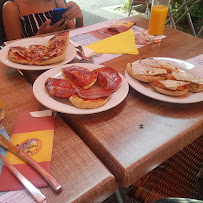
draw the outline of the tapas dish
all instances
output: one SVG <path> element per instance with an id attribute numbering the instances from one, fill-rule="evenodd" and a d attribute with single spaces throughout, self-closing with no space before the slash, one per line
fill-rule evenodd
<path id="1" fill-rule="evenodd" d="M 47 71 L 38 77 L 33 86 L 33 90 L 34 94 L 38 101 L 44 105 L 49 108 L 63 113 L 76 114 L 89 114 L 96 113 L 107 110 L 114 107 L 120 103 L 124 100 L 128 93 L 129 87 L 127 82 L 125 78 L 119 73 L 114 69 L 110 67 L 105 67 L 100 65 L 90 64 L 84 63 L 86 64 L 70 64 L 61 66 Z"/>
<path id="2" fill-rule="evenodd" d="M 152 98 L 164 101 L 175 103 L 193 103 L 203 101 L 203 79 L 192 74 L 187 73 L 187 68 L 193 66 L 193 65 L 187 62 L 181 60 L 168 58 L 164 58 L 158 57 L 160 58 L 147 58 L 136 61 L 133 63 L 128 63 L 127 66 L 125 76 L 129 83 L 134 89 L 143 94 Z"/>
<path id="3" fill-rule="evenodd" d="M 11 43 L 4 47 L 1 51 L 0 58 L 1 62 L 10 67 L 23 70 L 44 70 L 48 69 L 70 62 L 76 55 L 76 50 L 74 46 L 69 42 L 69 32 L 63 32 L 53 36 L 34 38 L 27 38 L 15 41 Z"/>

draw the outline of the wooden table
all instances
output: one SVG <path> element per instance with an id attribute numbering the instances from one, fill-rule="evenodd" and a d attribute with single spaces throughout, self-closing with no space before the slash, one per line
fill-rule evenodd
<path id="1" fill-rule="evenodd" d="M 58 114 L 56 118 L 56 123 L 51 168 L 51 172 L 59 181 L 62 185 L 63 188 L 61 193 L 55 193 L 50 187 L 46 188 L 41 188 L 42 193 L 47 197 L 47 203 L 56 202 L 64 203 L 71 202 L 102 202 L 116 191 L 117 187 L 116 182 L 114 177 L 104 165 L 100 161 L 87 146 L 61 118 Z M 0 76 L 1 80 L 0 85 L 0 97 L 3 102 L 6 116 L 2 121 L 2 123 L 8 134 L 11 135 L 19 112 L 26 111 L 38 111 L 43 108 L 35 98 L 32 91 L 32 86 L 26 80 L 26 79 L 19 74 L 16 69 L 8 68 L 0 62 Z"/>
<path id="2" fill-rule="evenodd" d="M 161 163 L 166 160 L 184 147 L 203 134 L 203 102 L 192 104 L 175 104 L 158 101 L 147 97 L 130 88 L 127 98 L 120 104 L 114 108 L 101 113 L 90 115 L 73 115 L 61 114 L 62 117 L 83 140 L 115 176 L 118 183 L 124 187 L 129 186 L 134 183 L 137 179 L 141 177 Z M 183 59 L 187 59 L 198 55 L 203 52 L 203 40 L 171 28 L 166 27 L 165 32 L 166 38 L 162 41 L 160 46 L 157 44 L 152 44 L 139 49 L 139 55 L 123 55 L 110 61 L 104 63 L 104 65 L 113 67 L 124 75 L 127 63 L 146 57 L 167 57 Z M 33 72 L 29 71 L 23 71 L 24 74 L 28 81 L 32 83 L 37 78 L 41 72 L 37 71 Z M 146 29 L 148 25 L 148 20 L 140 17 L 134 17 L 137 21 L 137 25 Z M 139 128 L 142 123 L 143 128 Z"/>
<path id="3" fill-rule="evenodd" d="M 69 115 L 63 114 L 62 116 L 65 120 L 75 131 L 102 161 L 114 175 L 119 184 L 124 187 L 129 186 L 134 183 L 137 179 L 141 177 L 166 160 L 184 147 L 203 134 L 203 102 L 192 104 L 176 104 L 163 102 L 152 99 L 145 96 L 130 88 L 130 91 L 126 99 L 116 107 L 105 112 L 91 115 Z M 124 75 L 127 63 L 146 57 L 167 57 L 183 59 L 191 58 L 203 53 L 203 40 L 171 28 L 166 27 L 164 34 L 167 36 L 161 43 L 161 45 L 156 44 L 152 44 L 139 49 L 139 55 L 124 55 L 104 63 L 104 65 L 113 67 Z M 140 17 L 135 17 L 137 20 L 137 25 L 146 29 L 149 21 Z M 139 128 L 142 123 L 143 128 Z"/>

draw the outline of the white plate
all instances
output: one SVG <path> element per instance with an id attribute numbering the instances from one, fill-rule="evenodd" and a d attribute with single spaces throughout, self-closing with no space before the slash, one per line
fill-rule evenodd
<path id="1" fill-rule="evenodd" d="M 193 93 L 191 93 L 189 92 L 181 96 L 176 97 L 164 95 L 157 92 L 156 91 L 152 86 L 147 83 L 139 81 L 131 77 L 126 70 L 125 72 L 125 76 L 127 80 L 131 87 L 139 92 L 144 95 L 154 99 L 166 102 L 175 103 L 194 103 L 203 101 L 203 92 Z M 152 57 L 155 59 L 164 60 L 169 62 L 174 65 L 180 70 L 185 71 L 190 70 L 190 72 L 188 73 L 192 74 L 192 69 L 195 68 L 193 64 L 189 63 L 179 59 L 168 58 L 164 57 Z"/>
<path id="2" fill-rule="evenodd" d="M 129 86 L 127 81 L 126 81 L 125 77 L 120 74 L 122 81 L 119 88 L 112 94 L 109 100 L 105 105 L 98 108 L 92 109 L 80 109 L 74 106 L 69 102 L 65 104 L 58 101 L 52 97 L 48 94 L 45 88 L 45 82 L 49 77 L 56 78 L 63 78 L 61 71 L 61 68 L 68 67 L 73 65 L 77 65 L 88 69 L 92 71 L 93 70 L 102 67 L 101 65 L 90 64 L 86 63 L 77 63 L 73 64 L 63 65 L 62 66 L 48 70 L 39 76 L 34 83 L 33 87 L 33 91 L 36 98 L 39 102 L 48 108 L 54 110 L 58 112 L 70 114 L 91 114 L 100 112 L 105 111 L 114 107 L 121 103 L 125 98 L 127 95 L 129 90 Z"/>
<path id="3" fill-rule="evenodd" d="M 27 38 L 16 41 L 5 46 L 0 52 L 0 59 L 2 63 L 9 67 L 16 68 L 14 69 L 29 70 L 45 70 L 53 68 L 59 65 L 65 64 L 69 62 L 73 59 L 74 59 L 76 55 L 76 51 L 75 47 L 71 44 L 69 42 L 69 45 L 67 47 L 67 52 L 66 57 L 63 61 L 53 64 L 42 66 L 30 65 L 26 65 L 15 63 L 9 60 L 8 56 L 8 52 L 10 48 L 10 47 L 17 46 L 26 46 L 38 44 L 43 45 L 47 45 L 49 40 L 52 36 L 48 36 L 50 37 L 29 38 Z"/>

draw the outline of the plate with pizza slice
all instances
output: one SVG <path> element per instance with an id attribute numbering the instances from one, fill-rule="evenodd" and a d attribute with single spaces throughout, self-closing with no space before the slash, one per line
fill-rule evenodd
<path id="1" fill-rule="evenodd" d="M 26 70 L 45 70 L 53 68 L 60 65 L 68 63 L 75 58 L 76 54 L 76 50 L 74 46 L 69 42 L 69 35 L 67 31 L 66 36 L 63 32 L 53 36 L 42 37 L 30 38 L 21 39 L 11 43 L 4 47 L 0 52 L 0 59 L 2 63 L 9 67 L 17 69 Z"/>
<path id="2" fill-rule="evenodd" d="M 48 108 L 62 113 L 82 115 L 85 114 L 92 114 L 102 112 L 110 109 L 116 106 L 122 102 L 126 97 L 129 90 L 129 86 L 127 81 L 124 76 L 115 70 L 111 72 L 113 68 L 105 67 L 101 65 L 92 64 L 86 63 L 74 63 L 60 66 L 46 71 L 37 78 L 33 86 L 33 92 L 35 97 L 40 103 Z M 106 75 L 107 72 L 114 77 L 116 72 L 117 72 L 117 79 L 113 81 L 107 77 L 107 80 L 103 80 L 102 76 Z M 100 75 L 97 77 L 97 81 L 95 82 L 94 74 Z M 70 76 L 71 82 L 65 77 Z M 93 74 L 91 75 L 91 71 Z"/>

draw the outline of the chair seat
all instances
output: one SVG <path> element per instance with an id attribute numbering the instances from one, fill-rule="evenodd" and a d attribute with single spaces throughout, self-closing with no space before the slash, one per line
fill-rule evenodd
<path id="1" fill-rule="evenodd" d="M 196 177 L 201 168 L 203 161 L 203 136 L 201 136 L 192 143 L 163 163 L 156 168 L 140 179 L 134 184 L 135 194 L 135 199 L 136 199 L 142 202 L 145 202 L 167 197 L 175 197 L 195 199 L 202 198 L 198 194 L 196 189 L 197 185 L 197 179 Z M 203 191 L 203 187 L 199 190 Z"/>

